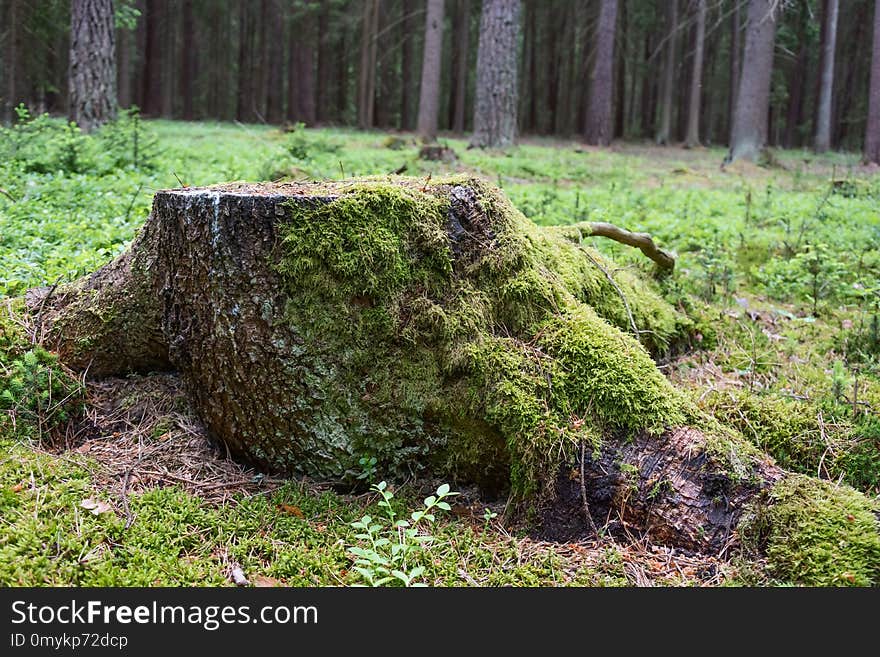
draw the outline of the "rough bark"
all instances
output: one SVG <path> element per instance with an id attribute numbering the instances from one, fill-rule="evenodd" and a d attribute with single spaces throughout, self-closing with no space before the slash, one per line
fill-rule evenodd
<path id="1" fill-rule="evenodd" d="M 116 84 L 116 66 L 114 12 L 112 0 L 73 0 L 71 7 L 71 28 L 69 74 L 70 104 L 69 118 L 78 124 L 83 131 L 87 133 L 115 118 L 117 109 Z"/>
<path id="2" fill-rule="evenodd" d="M 469 143 L 471 147 L 488 148 L 504 148 L 513 144 L 516 138 L 517 120 L 517 99 L 518 39 L 521 5 L 520 0 L 484 0 L 481 16 L 477 63 L 476 93 L 474 115 L 474 130 Z"/>
<path id="3" fill-rule="evenodd" d="M 869 103 L 864 144 L 864 162 L 880 164 L 880 0 L 876 0 L 874 10 L 873 45 L 871 64 L 871 69 L 869 93 Z"/>
<path id="4" fill-rule="evenodd" d="M 820 79 L 814 145 L 815 152 L 823 152 L 829 150 L 831 143 L 831 123 L 832 101 L 838 14 L 839 9 L 838 0 L 827 0 L 824 4 L 823 27 L 825 38 L 820 55 Z"/>
<path id="5" fill-rule="evenodd" d="M 597 29 L 597 51 L 591 75 L 591 88 L 588 105 L 585 139 L 588 144 L 604 146 L 610 144 L 613 134 L 613 112 L 614 80 L 613 71 L 615 56 L 614 46 L 617 18 L 618 0 L 603 0 L 601 4 Z"/>
<path id="6" fill-rule="evenodd" d="M 636 339 L 620 328 L 618 290 L 649 306 L 632 309 L 653 338 L 661 328 L 659 315 L 675 312 L 633 277 L 618 270 L 608 283 L 600 254 L 559 237 L 559 229 L 540 229 L 510 207 L 501 194 L 477 180 L 430 183 L 414 179 L 390 184 L 373 181 L 174 189 L 157 193 L 148 221 L 127 252 L 90 276 L 58 289 L 31 290 L 26 300 L 37 335 L 69 366 L 95 377 L 176 370 L 200 420 L 233 453 L 270 470 L 352 481 L 358 472 L 357 458 L 372 454 L 388 477 L 429 472 L 498 491 L 511 490 L 517 503 L 537 511 L 545 536 L 565 540 L 584 536 L 601 527 L 691 550 L 719 553 L 738 540 L 741 518 L 758 517 L 757 530 L 799 549 L 811 541 L 844 551 L 850 539 L 868 546 L 866 580 L 876 580 L 880 558 L 871 503 L 852 491 L 840 493 L 864 529 L 841 529 L 835 488 L 796 479 L 794 488 L 817 491 L 825 506 L 815 512 L 804 503 L 804 512 L 828 516 L 829 535 L 787 536 L 787 525 L 773 527 L 773 492 L 790 477 L 735 434 L 691 428 L 695 412 L 664 378 Z M 791 517 L 790 496 L 781 520 Z"/>
<path id="7" fill-rule="evenodd" d="M 741 159 L 754 161 L 767 143 L 769 102 L 777 14 L 779 10 L 777 0 L 749 0 L 743 61 L 734 114 L 730 151 L 726 159 L 728 163 Z"/>
<path id="8" fill-rule="evenodd" d="M 438 125 L 441 63 L 443 36 L 444 6 L 444 0 L 428 0 L 427 5 L 425 32 L 420 89 L 417 131 L 423 142 L 430 143 L 436 140 Z"/>
<path id="9" fill-rule="evenodd" d="M 706 11 L 706 0 L 696 0 L 696 31 L 689 97 L 688 118 L 688 124 L 685 144 L 687 148 L 692 148 L 700 145 L 700 123 L 705 33 Z"/>
<path id="10" fill-rule="evenodd" d="M 656 144 L 668 144 L 671 139 L 674 88 L 675 84 L 676 57 L 678 34 L 678 0 L 671 0 L 666 3 L 667 9 L 667 30 L 662 84 L 660 107 L 660 117 L 655 138 Z"/>

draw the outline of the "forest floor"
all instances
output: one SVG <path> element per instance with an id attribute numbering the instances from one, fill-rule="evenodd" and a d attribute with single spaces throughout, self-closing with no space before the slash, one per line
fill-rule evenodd
<path id="1" fill-rule="evenodd" d="M 851 154 L 816 155 L 806 151 L 776 151 L 761 164 L 720 169 L 725 151 L 715 148 L 687 150 L 626 143 L 602 151 L 564 140 L 529 138 L 507 153 L 468 151 L 464 140 L 440 138 L 459 156 L 454 162 L 422 162 L 412 135 L 330 129 L 285 131 L 253 125 L 127 121 L 94 137 L 81 137 L 58 122 L 40 120 L 5 133 L 0 162 L 0 304 L 37 286 L 72 280 L 99 267 L 122 250 L 145 219 L 155 189 L 238 180 L 338 178 L 399 172 L 417 177 L 464 171 L 500 185 L 519 209 L 540 225 L 606 220 L 631 230 L 646 231 L 679 255 L 675 276 L 662 285 L 662 293 L 700 322 L 701 349 L 660 359 L 661 369 L 715 417 L 746 435 L 787 469 L 851 485 L 876 498 L 880 489 L 880 178 Z M 204 435 L 171 376 L 87 383 L 88 414 L 53 436 L 15 426 L 16 405 L 0 403 L 0 585 L 230 585 L 240 574 L 257 586 L 350 585 L 365 582 L 349 549 L 363 544 L 353 523 L 366 514 L 382 517 L 376 493 L 346 493 L 306 479 L 278 480 L 234 462 Z M 650 543 L 640 536 L 565 543 L 544 542 L 506 520 L 503 501 L 483 501 L 466 489 L 430 529 L 435 539 L 408 564 L 425 567 L 418 580 L 433 585 L 781 585 L 750 554 L 696 555 Z M 391 506 L 399 511 L 415 509 L 437 481 L 400 484 Z M 616 244 L 596 239 L 595 245 L 623 267 L 648 270 L 643 258 Z M 12 365 L 0 358 L 1 375 L 10 376 Z"/>

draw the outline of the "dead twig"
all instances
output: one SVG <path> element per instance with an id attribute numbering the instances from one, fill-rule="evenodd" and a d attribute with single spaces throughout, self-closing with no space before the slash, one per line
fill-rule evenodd
<path id="1" fill-rule="evenodd" d="M 635 233 L 606 222 L 581 222 L 571 226 L 562 228 L 560 232 L 567 239 L 581 243 L 584 236 L 604 237 L 625 245 L 637 248 L 657 265 L 660 270 L 666 273 L 670 273 L 674 270 L 675 258 L 671 253 L 657 247 L 650 234 L 644 233 Z"/>
<path id="2" fill-rule="evenodd" d="M 581 440 L 580 449 L 580 485 L 584 514 L 588 525 L 593 533 L 598 536 L 598 532 L 590 511 L 585 482 L 585 442 Z"/>

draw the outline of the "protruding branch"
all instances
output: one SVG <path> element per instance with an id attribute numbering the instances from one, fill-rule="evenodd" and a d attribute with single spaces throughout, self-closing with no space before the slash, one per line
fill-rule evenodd
<path id="1" fill-rule="evenodd" d="M 573 225 L 560 228 L 561 234 L 568 239 L 579 242 L 584 237 L 594 236 L 605 237 L 626 245 L 640 249 L 644 255 L 656 263 L 660 270 L 666 272 L 672 272 L 675 265 L 675 257 L 669 252 L 658 248 L 650 234 L 630 232 L 613 224 L 602 222 L 581 222 Z"/>

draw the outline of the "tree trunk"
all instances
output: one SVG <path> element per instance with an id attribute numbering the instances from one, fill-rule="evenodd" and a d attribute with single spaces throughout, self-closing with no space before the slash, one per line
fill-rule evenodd
<path id="1" fill-rule="evenodd" d="M 70 104 L 69 118 L 78 124 L 86 134 L 115 118 L 117 109 L 114 11 L 112 0 L 73 0 L 71 7 L 71 28 L 69 74 Z"/>
<path id="2" fill-rule="evenodd" d="M 517 99 L 518 37 L 520 26 L 521 0 L 484 0 L 481 16 L 477 63 L 476 93 L 474 116 L 474 130 L 470 140 L 470 147 L 491 148 L 506 148 L 515 142 L 517 127 Z"/>
<path id="3" fill-rule="evenodd" d="M 401 67 L 400 127 L 403 130 L 413 130 L 414 124 L 412 107 L 413 74 L 413 61 L 415 54 L 414 40 L 415 26 L 413 0 L 403 0 L 402 10 L 403 14 L 402 24 Z"/>
<path id="4" fill-rule="evenodd" d="M 678 36 L 678 0 L 667 0 L 667 25 L 668 33 L 666 37 L 665 60 L 663 74 L 660 113 L 660 118 L 655 139 L 656 143 L 662 145 L 670 144 L 672 138 L 671 134 L 676 66 L 676 55 Z"/>
<path id="5" fill-rule="evenodd" d="M 427 5 L 424 46 L 422 64 L 417 131 L 423 142 L 428 143 L 436 141 L 438 124 L 441 63 L 443 38 L 444 0 L 428 0 Z"/>
<path id="6" fill-rule="evenodd" d="M 318 16 L 317 49 L 317 83 L 315 87 L 315 120 L 317 124 L 325 123 L 329 116 L 328 110 L 330 95 L 329 93 L 332 67 L 332 54 L 330 46 L 330 5 L 329 0 L 321 0 L 320 12 Z"/>
<path id="7" fill-rule="evenodd" d="M 125 28 L 120 28 L 116 30 L 117 38 L 117 76 L 118 106 L 126 108 L 132 106 L 131 59 L 131 48 L 132 30 Z"/>
<path id="8" fill-rule="evenodd" d="M 728 163 L 741 159 L 754 161 L 767 143 L 769 101 L 774 49 L 776 22 L 778 8 L 776 0 L 750 0 L 748 10 L 744 56 L 734 115 L 730 152 L 726 159 Z"/>
<path id="9" fill-rule="evenodd" d="M 7 31 L 5 48 L 6 54 L 6 63 L 4 67 L 5 88 L 4 111 L 4 122 L 11 123 L 15 117 L 14 109 L 18 101 L 17 77 L 18 63 L 18 35 L 19 31 L 18 16 L 18 0 L 9 0 L 7 11 Z"/>
<path id="10" fill-rule="evenodd" d="M 284 90 L 283 77 L 284 25 L 284 12 L 281 5 L 281 0 L 273 0 L 270 4 L 270 23 L 266 30 L 268 61 L 263 63 L 267 70 L 266 99 L 266 119 L 268 123 L 277 125 L 281 123 L 284 115 L 283 109 L 283 94 Z M 311 33 L 304 33 L 302 38 L 311 38 Z"/>
<path id="11" fill-rule="evenodd" d="M 90 276 L 61 288 L 28 292 L 29 322 L 67 365 L 99 378 L 136 372 L 174 370 L 205 428 L 235 454 L 271 471 L 306 474 L 331 480 L 355 481 L 363 458 L 373 458 L 385 478 L 427 474 L 510 494 L 518 509 L 535 511 L 547 536 L 567 541 L 592 534 L 598 528 L 712 554 L 731 549 L 742 535 L 756 543 L 826 554 L 843 573 L 849 546 L 858 546 L 868 567 L 850 576 L 871 584 L 880 577 L 880 545 L 871 501 L 850 489 L 783 472 L 735 433 L 710 434 L 687 426 L 697 411 L 674 389 L 626 327 L 620 295 L 649 306 L 631 306 L 645 337 L 672 320 L 676 312 L 635 277 L 616 269 L 616 284 L 605 277 L 612 265 L 561 229 L 537 227 L 513 209 L 500 192 L 477 180 L 452 185 L 414 180 L 393 185 L 375 181 L 265 186 L 239 184 L 158 192 L 148 221 L 127 252 Z M 792 510 L 810 517 L 807 530 L 793 524 Z M 480 299 L 479 313 L 469 306 L 469 299 Z M 572 266 L 583 280 L 570 280 Z"/>
<path id="12" fill-rule="evenodd" d="M 873 45 L 871 63 L 871 70 L 869 92 L 868 115 L 866 123 L 866 130 L 864 144 L 864 162 L 869 163 L 880 164 L 880 0 L 876 0 L 874 10 Z"/>
<path id="13" fill-rule="evenodd" d="M 250 48 L 253 26 L 251 21 L 249 0 L 239 0 L 238 25 L 239 29 L 238 50 L 237 76 L 236 119 L 241 122 L 248 121 L 251 117 L 250 105 L 253 88 L 251 76 L 251 65 Z"/>
<path id="14" fill-rule="evenodd" d="M 809 26 L 809 14 L 806 7 L 801 7 L 797 35 L 800 44 L 795 62 L 791 69 L 788 80 L 788 87 L 789 95 L 786 116 L 786 126 L 783 143 L 786 148 L 793 148 L 799 145 L 798 130 L 802 120 L 803 112 L 804 93 L 807 74 L 807 64 L 810 44 L 807 35 L 807 30 Z"/>
<path id="15" fill-rule="evenodd" d="M 824 8 L 826 13 L 822 17 L 826 38 L 820 55 L 820 79 L 814 147 L 817 152 L 824 152 L 830 148 L 831 138 L 831 121 L 832 99 L 838 13 L 838 0 L 826 0 Z"/>
<path id="16" fill-rule="evenodd" d="M 374 118 L 375 84 L 377 51 L 376 42 L 380 4 L 380 0 L 365 0 L 362 21 L 362 33 L 358 96 L 358 127 L 365 129 L 373 128 Z"/>
<path id="17" fill-rule="evenodd" d="M 316 51 L 312 39 L 314 31 L 314 21 L 310 15 L 306 15 L 295 24 L 289 36 L 288 97 L 288 108 L 287 115 L 290 120 L 312 125 L 316 122 L 315 81 L 315 55 Z"/>
<path id="18" fill-rule="evenodd" d="M 624 139 L 626 128 L 625 122 L 626 116 L 626 90 L 627 68 L 626 70 L 628 35 L 628 22 L 627 1 L 623 0 L 620 4 L 620 25 L 616 32 L 615 39 L 619 44 L 616 50 L 615 96 L 614 103 L 615 108 L 614 129 L 614 137 Z"/>
<path id="19" fill-rule="evenodd" d="M 706 12 L 706 0 L 696 0 L 696 32 L 689 99 L 687 134 L 685 144 L 687 148 L 692 148 L 700 145 L 700 123 L 704 51 Z"/>
<path id="20" fill-rule="evenodd" d="M 192 0 L 184 0 L 182 7 L 182 37 L 180 47 L 180 60 L 181 64 L 179 93 L 183 101 L 182 106 L 182 119 L 191 120 L 195 118 L 194 113 L 193 100 L 196 63 L 196 54 L 198 50 L 198 45 L 196 41 L 195 24 L 193 14 Z"/>
<path id="21" fill-rule="evenodd" d="M 741 33 L 740 0 L 733 0 L 733 8 L 731 14 L 730 53 L 730 59 L 728 101 L 728 142 L 732 140 L 733 121 L 736 105 L 736 98 L 738 93 L 742 68 Z"/>
<path id="22" fill-rule="evenodd" d="M 613 70 L 615 54 L 614 47 L 618 5 L 618 0 L 602 0 L 597 29 L 597 52 L 591 76 L 591 89 L 587 112 L 587 120 L 585 139 L 588 144 L 604 146 L 610 144 L 613 134 L 613 114 L 612 110 L 614 90 L 614 81 Z"/>
<path id="23" fill-rule="evenodd" d="M 469 61 L 470 4 L 470 0 L 458 0 L 454 30 L 454 43 L 452 56 L 453 62 L 453 76 L 450 126 L 454 132 L 460 134 L 464 132 Z"/>

